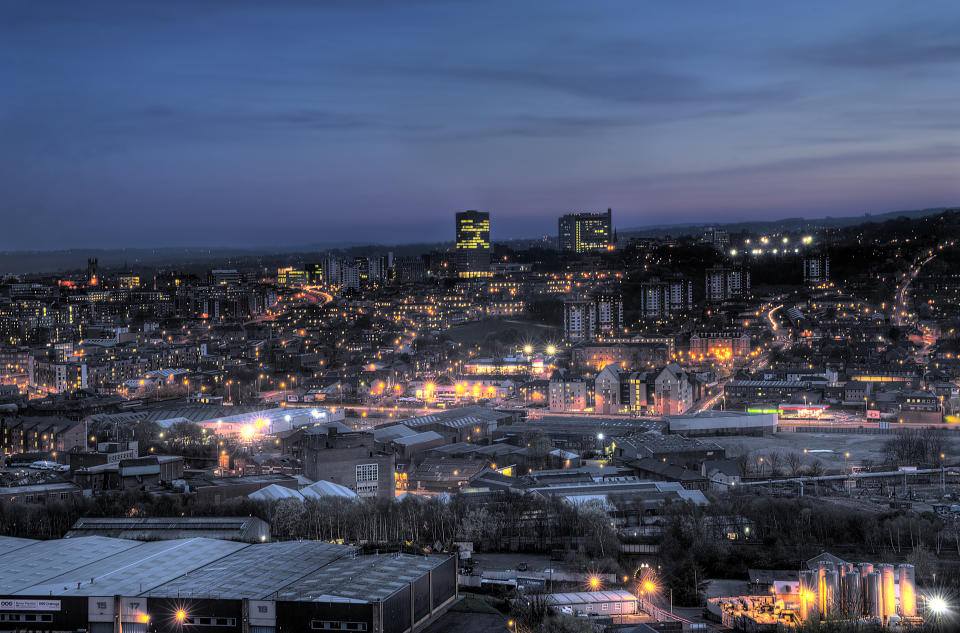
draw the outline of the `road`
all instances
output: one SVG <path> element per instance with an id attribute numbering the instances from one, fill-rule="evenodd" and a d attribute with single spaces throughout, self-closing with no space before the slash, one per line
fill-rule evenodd
<path id="1" fill-rule="evenodd" d="M 913 281 L 918 275 L 922 267 L 937 256 L 931 250 L 931 254 L 920 262 L 912 264 L 908 272 L 904 276 L 897 290 L 895 304 L 893 307 L 893 324 L 899 327 L 916 325 L 915 314 L 908 310 L 908 297 L 909 289 Z"/>
<path id="2" fill-rule="evenodd" d="M 775 317 L 776 313 L 783 308 L 783 303 L 767 308 L 761 320 L 768 322 L 774 337 L 774 346 L 781 348 L 789 344 L 789 334 L 786 329 L 780 326 Z M 696 413 L 710 411 L 723 396 L 726 384 L 733 380 L 733 375 L 719 384 L 719 389 L 702 402 L 696 409 Z M 757 371 L 766 367 L 769 360 L 769 352 L 763 352 L 748 364 L 749 371 Z"/>
<path id="3" fill-rule="evenodd" d="M 315 287 L 304 287 L 299 293 L 290 298 L 285 299 L 281 299 L 279 305 L 283 306 L 282 310 L 258 316 L 246 322 L 245 325 L 257 323 L 274 321 L 279 316 L 289 311 L 293 306 L 302 304 L 321 305 L 325 305 L 333 301 L 332 295 Z"/>

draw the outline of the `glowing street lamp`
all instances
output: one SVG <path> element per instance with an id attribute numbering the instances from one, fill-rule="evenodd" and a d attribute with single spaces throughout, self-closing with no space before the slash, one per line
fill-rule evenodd
<path id="1" fill-rule="evenodd" d="M 927 598 L 926 604 L 929 611 L 935 616 L 939 618 L 945 615 L 949 612 L 949 606 L 946 601 L 942 596 L 936 595 Z"/>

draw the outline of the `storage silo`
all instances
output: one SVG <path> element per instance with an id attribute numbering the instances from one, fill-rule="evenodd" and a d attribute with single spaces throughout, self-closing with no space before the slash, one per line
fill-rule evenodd
<path id="1" fill-rule="evenodd" d="M 873 618 L 878 617 L 882 617 L 880 572 L 874 571 L 868 573 L 865 587 L 866 609 L 863 616 Z"/>
<path id="2" fill-rule="evenodd" d="M 861 596 L 863 602 L 862 607 L 862 613 L 866 616 L 869 612 L 869 606 L 867 602 L 867 583 L 869 574 L 874 571 L 874 567 L 872 563 L 859 563 L 860 578 Z"/>
<path id="3" fill-rule="evenodd" d="M 898 565 L 900 594 L 900 612 L 903 617 L 916 617 L 916 612 L 915 569 L 913 565 L 907 564 Z"/>
<path id="4" fill-rule="evenodd" d="M 817 571 L 811 570 L 804 570 L 800 572 L 800 597 L 799 601 L 800 611 L 800 617 L 803 622 L 811 621 L 815 621 L 819 619 L 818 603 L 818 575 Z"/>
<path id="5" fill-rule="evenodd" d="M 881 585 L 882 615 L 885 622 L 891 616 L 896 614 L 895 574 L 894 566 L 890 564 L 881 564 L 878 566 L 881 577 Z"/>
<path id="6" fill-rule="evenodd" d="M 861 590 L 860 575 L 858 571 L 849 571 L 845 576 L 845 596 L 844 609 L 846 613 L 853 617 L 859 617 L 863 612 L 863 600 L 861 594 Z"/>
<path id="7" fill-rule="evenodd" d="M 835 570 L 828 570 L 825 575 L 825 594 L 824 598 L 825 608 L 824 612 L 825 616 L 835 616 L 838 610 L 839 594 L 839 573 Z"/>

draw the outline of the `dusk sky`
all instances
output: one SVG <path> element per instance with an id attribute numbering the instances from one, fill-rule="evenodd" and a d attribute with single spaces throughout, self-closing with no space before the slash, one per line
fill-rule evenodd
<path id="1" fill-rule="evenodd" d="M 960 2 L 948 1 L 774 2 L 646 2 L 306 0 L 0 1 L 0 249 L 201 245 L 259 246 L 451 240 L 456 210 L 489 210 L 494 239 L 555 234 L 561 213 L 612 208 L 617 228 L 669 223 L 856 214 L 960 204 Z"/>

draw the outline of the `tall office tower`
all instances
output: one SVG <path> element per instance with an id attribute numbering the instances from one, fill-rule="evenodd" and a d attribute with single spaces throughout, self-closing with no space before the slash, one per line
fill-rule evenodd
<path id="1" fill-rule="evenodd" d="M 825 253 L 821 253 L 817 255 L 812 255 L 804 258 L 803 263 L 803 277 L 805 283 L 814 284 L 824 283 L 829 281 L 830 271 L 830 261 L 829 256 Z"/>
<path id="2" fill-rule="evenodd" d="M 562 253 L 581 253 L 605 251 L 614 248 L 614 237 L 612 225 L 612 210 L 608 209 L 606 213 L 583 213 L 569 214 L 559 217 L 559 248 Z"/>
<path id="3" fill-rule="evenodd" d="M 490 227 L 489 213 L 472 210 L 456 213 L 456 254 L 455 265 L 457 274 L 462 277 L 471 277 L 488 276 L 491 258 Z"/>
<path id="4" fill-rule="evenodd" d="M 743 298 L 749 295 L 750 289 L 750 271 L 739 267 L 728 268 L 719 264 L 705 271 L 705 298 L 708 303 L 717 303 L 732 299 Z"/>
<path id="5" fill-rule="evenodd" d="M 646 318 L 662 318 L 674 313 L 688 312 L 693 308 L 693 284 L 690 280 L 678 279 L 670 279 L 661 281 L 658 277 L 641 283 L 641 315 Z"/>

